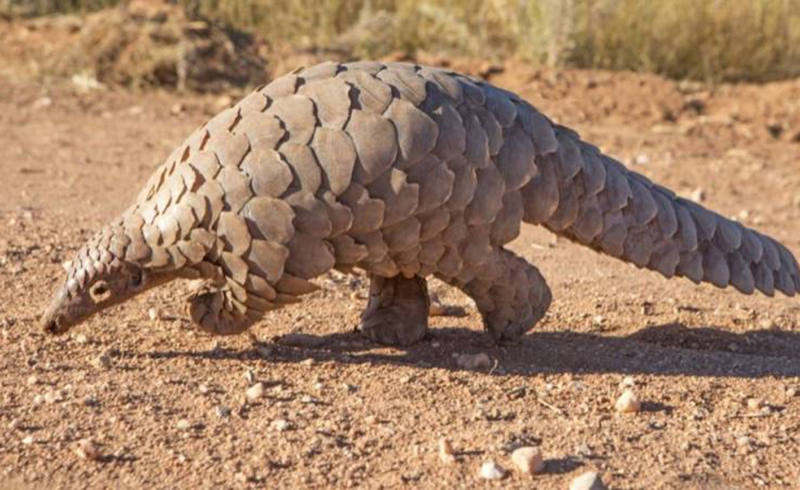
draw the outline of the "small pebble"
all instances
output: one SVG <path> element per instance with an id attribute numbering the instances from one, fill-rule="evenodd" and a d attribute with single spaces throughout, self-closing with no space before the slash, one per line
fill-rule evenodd
<path id="1" fill-rule="evenodd" d="M 217 406 L 215 410 L 218 417 L 221 418 L 225 418 L 229 417 L 231 413 L 231 409 L 229 407 L 223 406 Z"/>
<path id="2" fill-rule="evenodd" d="M 148 309 L 148 315 L 151 321 L 155 321 L 160 319 L 161 315 L 160 311 L 156 308 L 152 307 Z"/>
<path id="3" fill-rule="evenodd" d="M 107 354 L 103 354 L 93 359 L 91 363 L 94 367 L 98 369 L 107 369 L 111 367 L 111 359 Z"/>
<path id="4" fill-rule="evenodd" d="M 44 401 L 48 404 L 53 404 L 57 402 L 62 400 L 63 398 L 60 393 L 53 391 L 48 391 L 44 396 Z"/>
<path id="5" fill-rule="evenodd" d="M 449 440 L 445 438 L 441 438 L 438 443 L 438 454 L 441 461 L 446 464 L 453 464 L 456 460 L 452 446 Z"/>
<path id="6" fill-rule="evenodd" d="M 438 316 L 443 316 L 460 317 L 468 315 L 466 311 L 462 306 L 444 304 L 438 301 L 431 301 L 429 308 L 429 316 L 433 317 Z"/>
<path id="7" fill-rule="evenodd" d="M 616 400 L 615 407 L 616 411 L 622 413 L 634 413 L 640 411 L 641 405 L 637 397 L 633 391 L 627 388 L 620 397 Z"/>
<path id="8" fill-rule="evenodd" d="M 191 427 L 191 423 L 189 420 L 185 419 L 181 419 L 177 422 L 176 427 L 180 430 L 186 430 L 190 428 Z"/>
<path id="9" fill-rule="evenodd" d="M 485 353 L 480 353 L 478 354 L 463 354 L 457 357 L 457 365 L 463 368 L 470 369 L 490 368 L 491 362 L 489 356 Z"/>
<path id="10" fill-rule="evenodd" d="M 90 439 L 87 439 L 80 441 L 75 449 L 76 454 L 81 458 L 87 460 L 96 461 L 101 458 L 101 454 L 100 449 L 97 443 Z"/>
<path id="11" fill-rule="evenodd" d="M 83 334 L 78 334 L 75 338 L 75 339 L 78 344 L 84 345 L 90 342 L 87 336 Z"/>
<path id="12" fill-rule="evenodd" d="M 766 318 L 759 321 L 759 327 L 765 330 L 770 330 L 779 328 L 778 327 L 778 326 L 772 319 Z"/>
<path id="13" fill-rule="evenodd" d="M 27 436 L 21 440 L 24 445 L 29 445 L 33 444 L 34 440 L 35 439 L 31 436 Z"/>
<path id="14" fill-rule="evenodd" d="M 429 316 L 444 316 L 447 310 L 445 305 L 444 305 L 438 301 L 431 301 L 429 308 Z"/>
<path id="15" fill-rule="evenodd" d="M 249 387 L 246 391 L 246 395 L 249 400 L 258 400 L 264 396 L 265 388 L 263 383 L 259 382 Z"/>
<path id="16" fill-rule="evenodd" d="M 758 398 L 752 398 L 748 399 L 747 404 L 748 408 L 752 410 L 757 410 L 763 407 L 764 403 L 762 399 Z"/>
<path id="17" fill-rule="evenodd" d="M 704 201 L 705 199 L 705 190 L 702 188 L 697 188 L 692 191 L 691 192 L 689 196 L 691 200 L 696 202 L 699 203 Z"/>
<path id="18" fill-rule="evenodd" d="M 254 383 L 256 378 L 254 373 L 252 370 L 248 369 L 243 373 L 243 375 L 245 379 L 248 383 L 252 384 Z"/>
<path id="19" fill-rule="evenodd" d="M 520 447 L 512 452 L 511 458 L 513 463 L 523 472 L 533 475 L 534 474 L 540 473 L 544 470 L 545 464 L 540 449 L 536 447 Z"/>
<path id="20" fill-rule="evenodd" d="M 284 432 L 291 429 L 292 427 L 291 423 L 285 420 L 281 419 L 277 419 L 272 422 L 269 426 L 274 430 L 280 432 Z"/>
<path id="21" fill-rule="evenodd" d="M 586 472 L 572 480 L 569 487 L 569 490 L 605 490 L 605 486 L 596 472 Z"/>
<path id="22" fill-rule="evenodd" d="M 480 469 L 480 477 L 487 480 L 499 480 L 505 477 L 506 473 L 504 469 L 495 462 L 491 460 L 483 463 Z"/>
<path id="23" fill-rule="evenodd" d="M 786 389 L 785 393 L 787 397 L 791 398 L 796 396 L 798 392 L 797 388 L 793 387 L 790 387 Z"/>
<path id="24" fill-rule="evenodd" d="M 198 387 L 198 391 L 202 394 L 206 394 L 210 391 L 209 390 L 208 386 L 204 384 L 200 384 Z"/>
<path id="25" fill-rule="evenodd" d="M 631 376 L 626 376 L 620 383 L 620 387 L 625 387 L 630 388 L 634 387 L 636 383 L 634 378 Z"/>
<path id="26" fill-rule="evenodd" d="M 20 427 L 21 423 L 19 419 L 16 418 L 11 420 L 7 426 L 9 430 L 15 430 Z"/>
<path id="27" fill-rule="evenodd" d="M 39 378 L 34 375 L 32 375 L 27 378 L 27 384 L 31 386 L 38 384 L 39 380 L 37 379 Z"/>

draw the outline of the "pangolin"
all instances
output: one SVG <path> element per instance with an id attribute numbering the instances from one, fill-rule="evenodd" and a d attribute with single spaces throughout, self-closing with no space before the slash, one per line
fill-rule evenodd
<path id="1" fill-rule="evenodd" d="M 426 335 L 428 303 L 426 278 L 433 276 L 471 296 L 482 316 L 485 328 L 495 340 L 518 338 L 542 318 L 551 301 L 551 292 L 538 269 L 503 246 L 518 237 L 522 222 L 544 226 L 556 234 L 667 277 L 679 276 L 723 288 L 729 285 L 748 295 L 756 289 L 771 297 L 776 289 L 791 297 L 800 287 L 800 272 L 794 256 L 780 243 L 691 202 L 631 171 L 580 138 L 576 132 L 555 123 L 517 95 L 470 76 L 415 64 L 367 62 L 342 63 L 326 62 L 276 79 L 217 115 L 189 136 L 153 174 L 133 205 L 89 240 L 79 251 L 41 322 L 46 332 L 61 333 L 95 313 L 176 278 L 198 279 L 200 284 L 189 298 L 189 315 L 205 332 L 236 335 L 257 322 L 269 311 L 294 302 L 317 287 L 309 281 L 331 269 L 365 271 L 371 279 L 369 304 L 362 315 L 361 333 L 378 342 L 407 345 Z"/>

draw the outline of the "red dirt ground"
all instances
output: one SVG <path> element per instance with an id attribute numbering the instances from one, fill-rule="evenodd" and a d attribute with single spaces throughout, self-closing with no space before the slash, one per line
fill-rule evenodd
<path id="1" fill-rule="evenodd" d="M 555 301 L 545 320 L 518 345 L 493 347 L 481 331 L 479 317 L 467 298 L 436 283 L 433 288 L 448 302 L 466 306 L 469 317 L 433 317 L 431 338 L 409 349 L 384 348 L 365 341 L 353 330 L 364 302 L 356 293 L 365 291 L 364 277 L 327 276 L 319 282 L 325 288 L 300 304 L 271 315 L 254 330 L 260 344 L 247 337 L 212 338 L 195 330 L 184 315 L 181 283 L 162 288 L 101 315 L 63 337 L 47 337 L 38 331 L 36 319 L 63 272 L 61 265 L 94 230 L 126 208 L 153 169 L 187 134 L 226 103 L 213 96 L 110 90 L 80 91 L 68 82 L 41 84 L 3 72 L 0 76 L 0 384 L 0 488 L 290 488 L 354 487 L 377 488 L 566 488 L 573 477 L 594 469 L 611 488 L 796 488 L 800 483 L 800 315 L 797 299 L 749 297 L 643 271 L 562 240 L 543 230 L 527 228 L 511 248 L 539 265 L 554 290 Z M 523 95 L 540 109 L 653 180 L 690 195 L 704 194 L 703 204 L 769 233 L 800 253 L 800 80 L 761 86 L 724 86 L 713 89 L 636 74 L 536 69 L 509 61 L 490 80 Z M 514 470 L 509 453 L 520 445 L 540 445 L 546 460 L 545 473 L 532 477 Z M 612 409 L 625 377 L 632 377 L 644 410 L 636 415 L 619 415 Z M 457 367 L 455 354 L 486 352 L 496 366 L 471 372 Z M 511 471 L 500 483 L 483 482 L 477 475 L 481 463 L 491 459 Z M 277 343 L 278 337 L 293 331 L 320 336 L 321 346 L 297 347 Z M 81 460 L 74 451 L 84 437 L 100 443 L 100 461 Z M 445 466 L 437 456 L 437 440 L 449 437 L 457 453 L 457 463 Z M 265 397 L 256 402 L 247 401 L 248 376 L 267 385 Z M 452 66 L 477 72 L 481 64 L 466 61 Z M 149 308 L 161 310 L 160 319 L 150 320 Z"/>

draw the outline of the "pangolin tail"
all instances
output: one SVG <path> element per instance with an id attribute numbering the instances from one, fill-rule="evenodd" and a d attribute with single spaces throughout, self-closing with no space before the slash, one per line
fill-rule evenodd
<path id="1" fill-rule="evenodd" d="M 748 295 L 756 289 L 771 297 L 776 289 L 790 297 L 800 290 L 800 271 L 796 260 L 786 247 L 770 238 L 688 200 L 634 172 L 580 139 L 576 132 L 554 124 L 556 150 L 536 157 L 538 173 L 523 189 L 524 222 L 545 225 L 554 232 L 599 251 L 660 273 L 666 277 L 684 276 L 696 283 L 708 282 L 723 289 L 729 285 Z"/>

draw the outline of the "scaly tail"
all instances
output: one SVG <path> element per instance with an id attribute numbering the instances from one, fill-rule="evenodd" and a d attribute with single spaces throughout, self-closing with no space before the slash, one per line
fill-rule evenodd
<path id="1" fill-rule="evenodd" d="M 786 247 L 770 238 L 710 211 L 691 201 L 678 197 L 670 190 L 653 183 L 643 176 L 630 171 L 620 163 L 604 155 L 595 147 L 580 140 L 579 135 L 567 128 L 553 124 L 553 132 L 538 133 L 554 137 L 538 143 L 544 154 L 537 157 L 538 174 L 523 188 L 524 221 L 545 226 L 556 233 L 610 255 L 659 272 L 666 277 L 684 276 L 696 283 L 705 281 L 721 288 L 731 285 L 747 295 L 757 289 L 771 297 L 776 289 L 789 296 L 800 290 L 800 271 L 796 260 Z"/>

